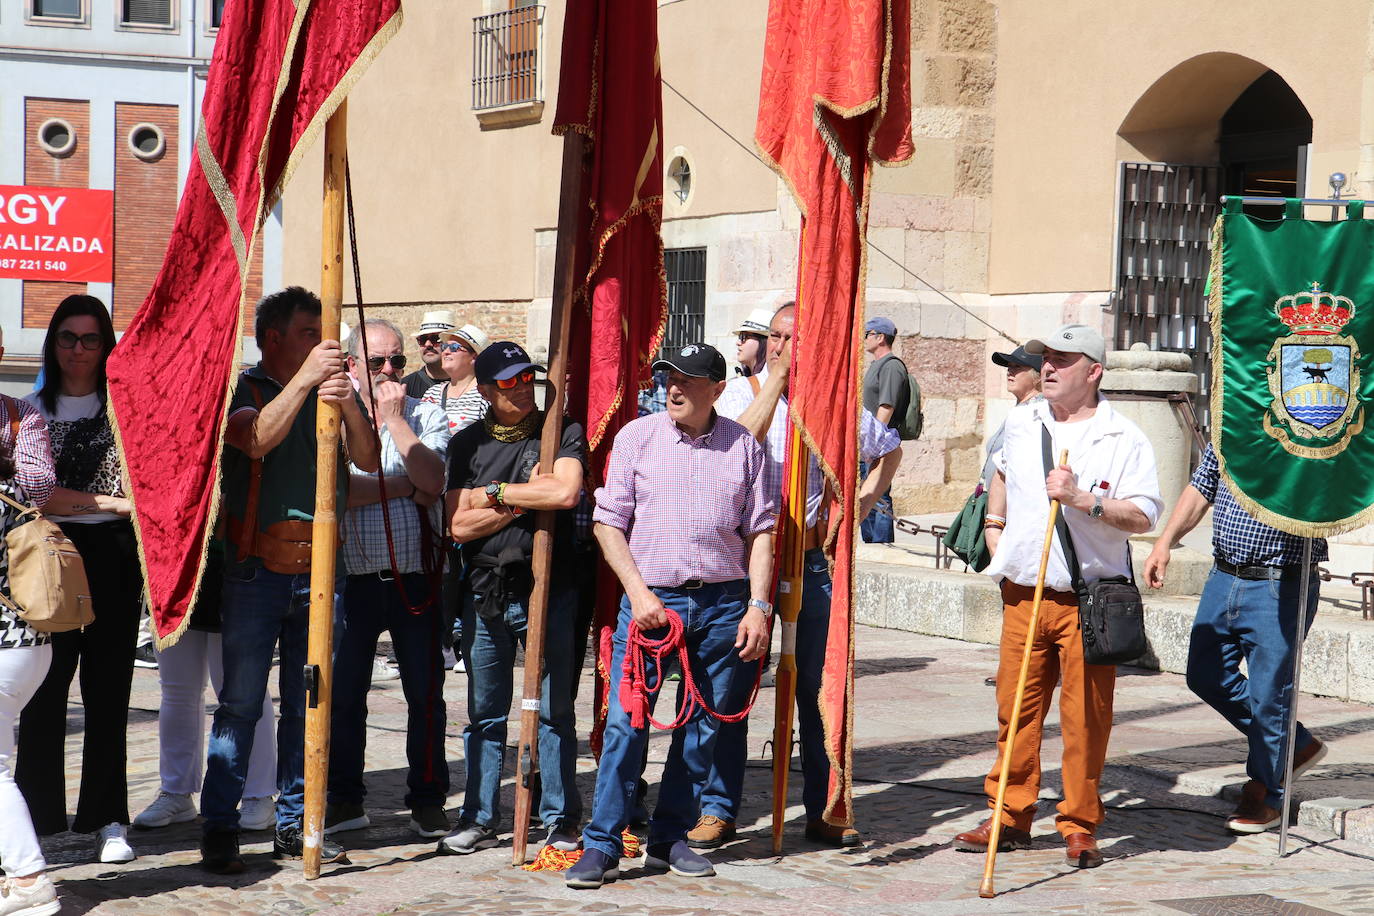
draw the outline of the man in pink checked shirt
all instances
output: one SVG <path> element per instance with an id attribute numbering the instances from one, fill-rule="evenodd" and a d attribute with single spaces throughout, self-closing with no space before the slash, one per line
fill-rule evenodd
<path id="1" fill-rule="evenodd" d="M 725 388 L 726 362 L 709 344 L 691 344 L 653 364 L 668 372 L 667 410 L 629 422 L 615 438 L 604 486 L 596 492 L 595 532 L 605 557 L 625 588 L 614 642 L 608 712 L 592 815 L 583 833 L 584 854 L 565 875 L 569 888 L 595 888 L 618 877 L 622 832 L 633 808 L 636 784 L 642 773 L 648 727 L 636 728 L 621 701 L 619 689 L 631 620 L 650 638 L 663 638 L 670 612 L 681 617 L 691 672 L 706 704 L 722 714 L 739 712 L 723 703 L 743 679 L 752 678 L 767 645 L 775 508 L 763 485 L 764 451 L 742 425 L 716 414 L 714 403 Z M 693 878 L 715 875 L 711 862 L 688 847 L 684 837 L 698 817 L 697 788 L 710 768 L 719 721 L 698 708 L 670 752 L 649 829 L 644 866 Z M 655 684 L 660 676 L 651 657 L 645 659 L 646 684 Z"/>

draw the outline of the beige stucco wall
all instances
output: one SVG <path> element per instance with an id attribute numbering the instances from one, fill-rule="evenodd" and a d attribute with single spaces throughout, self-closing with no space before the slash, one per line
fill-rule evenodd
<path id="1" fill-rule="evenodd" d="M 995 294 L 1109 289 L 1112 284 L 1116 165 L 1124 153 L 1116 134 L 1139 99 L 1172 69 L 1196 56 L 1221 52 L 1236 53 L 1259 63 L 1250 80 L 1267 67 L 1283 77 L 1306 105 L 1314 121 L 1310 191 L 1325 193 L 1326 174 L 1337 168 L 1354 174 L 1359 158 L 1361 79 L 1367 67 L 1369 0 L 1333 0 L 1306 7 L 1283 0 L 1254 0 L 1243 5 L 1176 0 L 1103 4 L 1094 0 L 1006 0 L 998 4 L 999 36 L 990 287 Z M 1169 94 L 1155 126 L 1170 126 L 1191 137 L 1194 153 L 1207 151 L 1206 134 L 1249 80 L 1237 79 L 1231 96 L 1216 85 L 1190 93 L 1185 83 Z"/>

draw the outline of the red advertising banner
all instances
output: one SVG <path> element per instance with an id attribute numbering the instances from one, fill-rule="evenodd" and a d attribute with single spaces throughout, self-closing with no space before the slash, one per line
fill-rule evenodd
<path id="1" fill-rule="evenodd" d="M 109 190 L 0 185 L 0 278 L 82 282 L 111 282 L 113 278 L 113 192 Z"/>

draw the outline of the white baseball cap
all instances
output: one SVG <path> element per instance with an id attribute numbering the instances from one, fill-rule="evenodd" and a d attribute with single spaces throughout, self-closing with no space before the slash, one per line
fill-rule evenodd
<path id="1" fill-rule="evenodd" d="M 1050 335 L 1028 341 L 1025 345 L 1026 352 L 1040 356 L 1047 350 L 1071 353 L 1082 353 L 1094 362 L 1101 364 L 1105 362 L 1105 340 L 1098 330 L 1082 324 L 1066 324 Z"/>

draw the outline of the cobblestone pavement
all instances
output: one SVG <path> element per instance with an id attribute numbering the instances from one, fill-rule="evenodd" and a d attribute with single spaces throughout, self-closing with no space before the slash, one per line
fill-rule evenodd
<path id="1" fill-rule="evenodd" d="M 554 873 L 530 873 L 511 867 L 509 844 L 465 857 L 437 856 L 434 843 L 410 835 L 404 808 L 404 706 L 398 681 L 378 682 L 372 690 L 367 753 L 371 829 L 338 836 L 351 850 L 352 865 L 329 868 L 318 881 L 305 882 L 296 863 L 273 863 L 268 832 L 244 835 L 249 872 L 231 880 L 204 875 L 197 866 L 198 824 L 130 833 L 139 858 L 126 867 L 93 864 L 91 837 L 65 834 L 44 841 L 68 913 L 251 914 L 521 914 L 785 914 L 1164 913 L 1374 913 L 1374 850 L 1306 827 L 1295 828 L 1288 857 L 1278 860 L 1275 834 L 1236 839 L 1222 829 L 1227 802 L 1170 790 L 1157 774 L 1137 780 L 1143 761 L 1184 770 L 1230 767 L 1243 758 L 1243 746 L 1216 715 L 1193 699 L 1180 677 L 1122 668 L 1105 795 L 1112 812 L 1098 835 L 1109 860 L 1100 869 L 1081 871 L 1067 867 L 1052 821 L 1060 745 L 1054 715 L 1045 732 L 1045 790 L 1033 849 L 999 856 L 994 901 L 976 897 L 984 858 L 950 849 L 950 839 L 983 818 L 982 777 L 992 762 L 993 696 L 982 680 L 996 668 L 992 647 L 869 628 L 859 633 L 855 809 L 867 846 L 841 852 L 805 842 L 795 766 L 783 857 L 772 856 L 766 811 L 771 791 L 763 743 L 771 734 L 773 691 L 762 690 L 753 722 L 741 839 L 712 855 L 720 875 L 707 881 L 649 874 L 628 859 L 620 881 L 597 891 L 570 891 Z M 1331 755 L 1310 776 L 1367 782 L 1374 773 L 1374 709 L 1304 697 L 1302 718 L 1331 745 Z M 157 792 L 157 672 L 139 670 L 130 720 L 130 805 L 134 814 Z M 461 792 L 465 677 L 451 674 L 446 687 L 454 815 Z M 79 764 L 80 706 L 72 705 L 68 784 L 73 806 Z M 594 768 L 586 747 L 579 768 L 582 795 L 590 805 Z M 650 779 L 656 779 L 669 740 L 660 733 L 652 743 Z M 585 681 L 579 708 L 584 728 L 589 718 L 590 681 Z"/>

